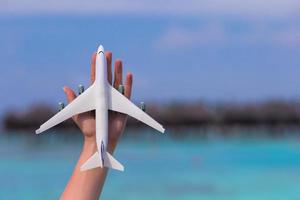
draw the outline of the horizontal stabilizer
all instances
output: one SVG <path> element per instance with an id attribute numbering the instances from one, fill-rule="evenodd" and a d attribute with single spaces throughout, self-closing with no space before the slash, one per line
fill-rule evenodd
<path id="1" fill-rule="evenodd" d="M 91 156 L 81 167 L 80 170 L 83 171 L 99 167 L 102 167 L 102 164 L 101 159 L 98 152 L 97 152 Z"/>
<path id="2" fill-rule="evenodd" d="M 99 167 L 103 167 L 102 165 L 102 161 L 101 157 L 97 151 L 96 153 L 89 158 L 81 167 L 80 170 L 83 171 L 88 170 Z M 124 171 L 124 169 L 123 165 L 118 162 L 114 157 L 107 152 L 104 152 L 103 158 L 104 156 L 103 162 L 104 160 L 104 166 L 110 168 L 115 169 L 120 171 Z"/>
<path id="3" fill-rule="evenodd" d="M 121 171 L 124 171 L 124 168 L 122 164 L 117 161 L 114 157 L 107 152 L 105 152 L 104 161 L 104 166 L 110 168 Z"/>

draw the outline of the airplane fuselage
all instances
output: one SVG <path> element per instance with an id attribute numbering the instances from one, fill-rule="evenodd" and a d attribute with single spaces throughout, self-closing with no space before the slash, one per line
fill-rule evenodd
<path id="1" fill-rule="evenodd" d="M 107 83 L 108 85 L 107 76 L 107 69 L 106 60 L 103 49 L 99 49 L 97 53 L 96 60 L 96 70 L 95 82 L 94 82 L 96 89 L 96 108 L 95 112 L 96 116 L 96 136 L 97 148 L 100 155 L 101 153 L 102 165 L 103 163 L 103 153 L 107 151 L 106 150 L 108 139 L 108 102 L 107 87 L 108 89 Z"/>

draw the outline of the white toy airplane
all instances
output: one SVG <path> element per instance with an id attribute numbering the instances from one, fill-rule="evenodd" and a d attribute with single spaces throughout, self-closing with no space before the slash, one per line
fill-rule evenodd
<path id="1" fill-rule="evenodd" d="M 157 130 L 164 133 L 165 129 L 157 122 L 129 100 L 113 87 L 109 83 L 107 80 L 107 66 L 104 52 L 104 48 L 100 45 L 97 52 L 96 61 L 96 77 L 94 83 L 85 91 L 81 94 L 63 109 L 42 125 L 40 127 L 36 132 L 36 135 L 56 125 L 77 114 L 93 110 L 95 110 L 96 124 L 96 132 L 97 152 L 86 161 L 81 167 L 81 171 L 92 169 L 98 167 L 107 167 L 122 171 L 124 170 L 124 167 L 114 158 L 107 152 L 108 132 L 108 110 L 111 110 L 129 115 Z"/>

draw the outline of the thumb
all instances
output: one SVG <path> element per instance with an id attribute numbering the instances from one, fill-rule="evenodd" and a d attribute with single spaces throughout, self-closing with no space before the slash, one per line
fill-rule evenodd
<path id="1" fill-rule="evenodd" d="M 69 87 L 68 86 L 64 86 L 63 89 L 66 95 L 67 99 L 69 103 L 73 101 L 76 97 L 76 95 L 74 91 Z"/>

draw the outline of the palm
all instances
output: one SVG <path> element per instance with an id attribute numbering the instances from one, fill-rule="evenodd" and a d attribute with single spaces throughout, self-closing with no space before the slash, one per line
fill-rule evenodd
<path id="1" fill-rule="evenodd" d="M 127 115 L 118 113 L 117 112 L 109 111 L 109 124 L 108 128 L 109 132 L 109 141 L 115 143 L 119 138 L 125 127 L 127 119 Z"/>
<path id="2" fill-rule="evenodd" d="M 108 121 L 108 145 L 114 148 L 125 127 L 127 119 L 127 115 L 119 113 L 113 111 L 109 111 Z M 87 139 L 95 139 L 95 131 L 96 133 L 95 124 L 95 116 L 94 112 L 87 112 L 75 116 L 72 118 Z M 115 64 L 114 79 L 114 87 L 117 88 L 122 82 L 122 62 L 118 59 Z M 125 91 L 124 95 L 129 99 L 131 95 L 132 81 L 132 76 L 129 72 L 126 77 L 125 86 Z M 112 84 L 112 67 L 111 69 L 112 54 L 107 52 L 106 56 L 107 60 L 108 83 Z M 76 96 L 72 89 L 68 87 L 64 87 L 64 90 L 67 96 L 69 102 L 76 98 Z M 96 55 L 94 54 L 92 58 L 91 69 L 91 82 L 95 81 L 95 59 Z"/>

